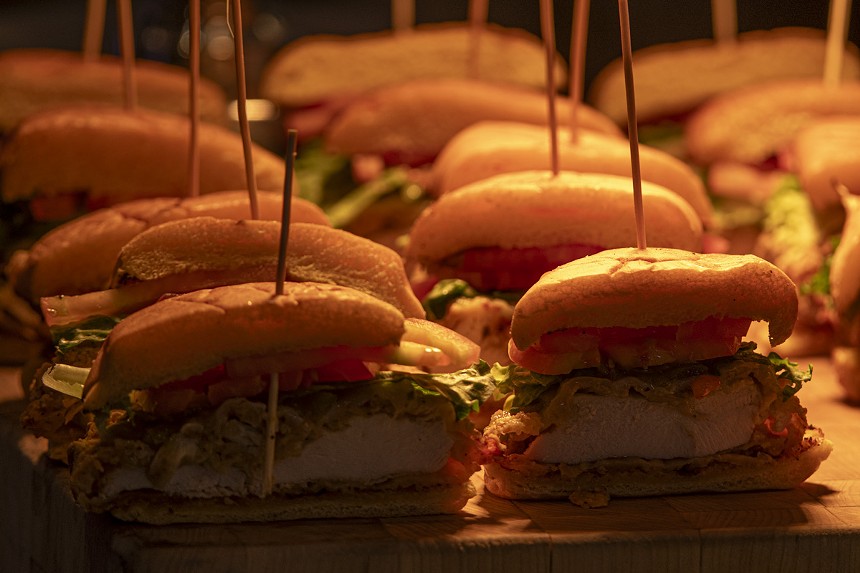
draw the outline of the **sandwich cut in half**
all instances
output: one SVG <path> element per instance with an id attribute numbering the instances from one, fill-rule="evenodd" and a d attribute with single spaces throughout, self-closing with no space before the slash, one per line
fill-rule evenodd
<path id="1" fill-rule="evenodd" d="M 405 318 L 394 306 L 348 287 L 318 283 L 285 283 L 283 294 L 276 294 L 275 283 L 250 283 L 197 291 L 161 301 L 126 318 L 110 333 L 85 381 L 83 406 L 96 417 L 87 437 L 72 444 L 70 456 L 71 488 L 76 499 L 87 511 L 110 512 L 119 519 L 152 523 L 261 521 L 318 517 L 364 517 L 458 512 L 474 492 L 469 478 L 480 467 L 479 433 L 468 418 L 495 389 L 486 363 L 444 374 L 427 374 L 421 369 L 443 365 L 454 371 L 477 361 L 477 346 L 427 321 Z M 272 373 L 278 375 L 277 432 L 267 434 L 267 390 Z M 272 463 L 266 463 L 267 446 L 273 447 Z"/>
<path id="2" fill-rule="evenodd" d="M 797 311 L 796 288 L 789 278 L 773 265 L 752 255 L 696 254 L 682 250 L 625 248 L 605 251 L 562 266 L 546 274 L 520 300 L 513 315 L 510 355 L 514 362 L 499 390 L 511 392 L 503 410 L 495 413 L 483 436 L 495 459 L 485 466 L 485 481 L 489 492 L 511 499 L 567 498 L 583 506 L 604 505 L 611 498 L 676 494 L 707 491 L 717 492 L 793 488 L 809 477 L 832 450 L 821 431 L 811 426 L 796 394 L 811 375 L 776 355 L 763 356 L 743 340 L 751 321 L 766 321 L 774 344 L 790 335 Z"/>

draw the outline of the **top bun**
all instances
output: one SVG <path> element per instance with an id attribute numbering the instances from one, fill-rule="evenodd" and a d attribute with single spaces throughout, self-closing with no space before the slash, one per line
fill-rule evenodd
<path id="1" fill-rule="evenodd" d="M 712 40 L 695 40 L 655 45 L 634 52 L 636 76 L 636 110 L 639 121 L 646 122 L 685 114 L 718 94 L 751 84 L 776 79 L 806 77 L 822 78 L 826 48 L 826 36 L 821 30 L 808 28 L 779 28 L 772 30 L 760 30 L 739 34 L 735 42 L 716 42 Z M 626 93 L 621 59 L 617 59 L 601 71 L 595 79 L 589 93 L 589 99 L 596 108 L 609 116 L 620 125 L 625 125 L 627 120 Z M 860 78 L 860 58 L 854 46 L 846 52 L 843 68 L 843 79 Z"/>
<path id="2" fill-rule="evenodd" d="M 84 395 L 86 407 L 96 409 L 126 397 L 133 390 L 147 389 L 202 373 L 232 359 L 330 347 L 378 347 L 398 344 L 405 330 L 403 315 L 392 306 L 367 294 L 346 287 L 313 283 L 284 283 L 284 295 L 276 296 L 273 282 L 235 285 L 197 291 L 160 301 L 127 317 L 113 329 L 99 352 L 85 384 Z"/>
<path id="3" fill-rule="evenodd" d="M 788 147 L 801 128 L 818 118 L 830 115 L 860 115 L 860 81 L 843 82 L 836 86 L 827 85 L 820 78 L 775 81 L 749 86 L 724 94 L 711 100 L 690 116 L 685 129 L 686 146 L 692 160 L 701 165 L 708 165 L 720 161 L 730 161 L 758 165 Z"/>
<path id="4" fill-rule="evenodd" d="M 431 161 L 459 131 L 479 121 L 502 120 L 541 125 L 547 125 L 547 99 L 545 91 L 508 84 L 494 83 L 467 78 L 424 78 L 379 88 L 349 103 L 332 121 L 324 133 L 328 150 L 344 154 L 373 153 L 389 158 L 393 156 L 401 162 L 415 165 Z M 577 123 L 584 128 L 620 137 L 622 132 L 609 118 L 585 104 L 577 108 Z M 558 123 L 569 125 L 570 99 L 559 97 L 557 101 Z"/>
<path id="5" fill-rule="evenodd" d="M 698 254 L 680 250 L 655 248 L 640 249 L 627 248 L 604 251 L 566 264 L 546 273 L 522 298 L 515 308 L 511 329 L 512 339 L 518 349 L 525 350 L 547 332 L 574 327 L 616 327 L 639 328 L 670 325 L 702 320 L 711 316 L 741 318 L 768 322 L 771 343 L 775 346 L 789 337 L 796 321 L 798 304 L 795 284 L 781 270 L 764 260 L 752 255 Z"/>
<path id="6" fill-rule="evenodd" d="M 183 196 L 188 193 L 189 118 L 140 108 L 130 111 L 118 106 L 79 105 L 54 108 L 29 116 L 12 132 L 0 151 L 0 168 L 2 172 L 2 198 L 6 201 L 25 200 L 35 196 L 49 196 L 85 191 L 89 197 L 110 204 L 146 197 Z M 199 135 L 200 170 L 199 193 L 205 194 L 217 191 L 247 188 L 243 143 L 240 135 L 223 126 L 202 123 Z M 260 190 L 280 191 L 284 185 L 285 167 L 283 159 L 258 145 L 253 145 L 253 155 L 257 185 Z"/>
<path id="7" fill-rule="evenodd" d="M 223 191 L 191 198 L 157 198 L 132 201 L 96 211 L 59 226 L 42 237 L 29 250 L 16 252 L 5 269 L 6 274 L 16 293 L 35 304 L 44 296 L 81 294 L 108 288 L 114 271 L 117 256 L 124 245 L 146 229 L 169 221 L 204 216 L 231 219 L 247 219 L 251 216 L 248 191 Z M 308 201 L 294 197 L 290 217 L 291 221 L 330 225 L 321 209 Z M 281 220 L 283 201 L 281 193 L 259 193 L 257 197 L 259 216 L 262 220 Z"/>
<path id="8" fill-rule="evenodd" d="M 430 191 L 438 196 L 471 183 L 501 173 L 550 168 L 550 137 L 546 127 L 513 122 L 487 121 L 475 124 L 458 133 L 443 149 L 433 166 Z M 630 177 L 632 173 L 629 142 L 625 139 L 587 130 L 580 130 L 577 139 L 573 141 L 569 128 L 560 128 L 558 132 L 559 167 L 564 170 L 615 175 Z M 652 147 L 639 145 L 641 176 L 643 180 L 662 186 L 679 195 L 691 205 L 706 226 L 711 222 L 712 206 L 701 179 L 689 165 L 667 153 Z"/>
<path id="9" fill-rule="evenodd" d="M 466 186 L 444 195 L 421 214 L 413 226 L 405 256 L 428 266 L 467 249 L 492 246 L 504 248 L 545 247 L 568 244 L 594 245 L 605 249 L 637 244 L 633 204 L 633 180 L 625 177 L 561 171 L 556 177 L 549 171 L 526 171 L 498 175 Z M 701 249 L 702 224 L 692 208 L 678 196 L 657 185 L 643 183 L 642 190 L 646 220 L 653 221 L 650 238 L 656 245 L 693 250 Z"/>
<path id="10" fill-rule="evenodd" d="M 794 161 L 793 169 L 796 173 L 814 208 L 820 213 L 826 212 L 840 205 L 840 197 L 833 183 L 839 183 L 856 193 L 860 193 L 860 115 L 827 117 L 814 120 L 801 130 L 794 139 L 790 156 Z"/>
<path id="11" fill-rule="evenodd" d="M 258 280 L 274 280 L 277 274 L 281 225 L 278 221 L 217 219 L 209 217 L 197 217 L 170 222 L 150 228 L 127 243 L 120 253 L 117 263 L 118 271 L 115 284 L 136 280 L 155 281 L 166 277 L 185 274 L 212 275 L 218 277 L 244 278 L 243 282 Z M 286 257 L 286 281 L 313 282 L 343 285 L 368 293 L 395 306 L 406 316 L 424 318 L 425 312 L 410 288 L 401 257 L 390 248 L 342 230 L 314 224 L 297 223 L 290 226 Z"/>
<path id="12" fill-rule="evenodd" d="M 415 26 L 409 33 L 378 32 L 346 36 L 307 36 L 289 44 L 276 54 L 262 71 L 260 91 L 264 97 L 287 107 L 301 107 L 334 100 L 343 100 L 381 86 L 421 78 L 466 77 L 470 75 L 470 41 L 472 30 L 469 25 L 447 23 Z M 511 83 L 538 88 L 544 87 L 546 79 L 544 49 L 539 39 L 521 29 L 510 29 L 489 25 L 482 31 L 477 77 L 486 81 Z M 567 74 L 562 61 L 556 67 L 556 77 L 561 79 Z"/>
<path id="13" fill-rule="evenodd" d="M 830 288 L 836 313 L 843 317 L 849 315 L 860 294 L 860 275 L 857 271 L 860 260 L 860 197 L 853 195 L 848 195 L 842 198 L 846 213 L 846 218 L 842 233 L 842 237 L 833 255 L 830 270 Z"/>
<path id="14" fill-rule="evenodd" d="M 43 49 L 18 49 L 0 52 L 0 132 L 9 131 L 27 116 L 50 107 L 79 103 L 97 103 L 122 105 L 124 97 L 122 72 L 123 64 L 120 58 L 104 55 L 92 60 L 85 59 L 80 52 Z M 138 59 L 135 63 L 135 72 L 137 79 L 137 102 L 144 108 L 188 116 L 190 75 L 187 69 L 158 62 Z M 200 78 L 199 95 L 200 117 L 204 122 L 227 124 L 227 99 L 223 89 L 211 80 Z"/>

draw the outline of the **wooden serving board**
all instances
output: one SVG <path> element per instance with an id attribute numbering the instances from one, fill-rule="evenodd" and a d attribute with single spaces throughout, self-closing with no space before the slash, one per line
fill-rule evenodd
<path id="1" fill-rule="evenodd" d="M 17 418 L 23 405 L 17 370 L 0 368 L 0 571 L 181 572 L 287 571 L 308 572 L 377 571 L 478 572 L 646 571 L 683 572 L 751 572 L 860 571 L 860 409 L 844 404 L 828 360 L 816 359 L 814 379 L 800 394 L 812 423 L 822 427 L 835 446 L 833 454 L 806 484 L 792 491 L 705 495 L 613 500 L 607 508 L 582 509 L 565 502 L 509 502 L 484 493 L 479 475 L 475 479 L 479 492 L 459 515 L 406 518 L 302 521 L 266 524 L 154 526 L 134 525 L 81 511 L 70 498 L 67 470 L 44 461 L 45 442 L 19 429 Z"/>

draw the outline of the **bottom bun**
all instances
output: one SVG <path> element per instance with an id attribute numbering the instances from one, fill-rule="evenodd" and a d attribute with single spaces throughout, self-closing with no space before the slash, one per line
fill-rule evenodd
<path id="1" fill-rule="evenodd" d="M 470 481 L 463 484 L 450 485 L 404 491 L 369 491 L 346 493 L 325 493 L 288 497 L 282 496 L 212 499 L 180 499 L 151 491 L 126 493 L 114 500 L 109 512 L 120 520 L 158 525 L 181 523 L 232 523 L 327 518 L 368 518 L 458 513 L 476 492 Z"/>
<path id="2" fill-rule="evenodd" d="M 604 505 L 612 497 L 638 497 L 711 492 L 731 492 L 794 488 L 811 476 L 832 451 L 832 445 L 818 429 L 810 428 L 805 435 L 802 452 L 796 457 L 773 457 L 763 453 L 753 456 L 743 454 L 725 453 L 691 459 L 649 460 L 638 458 L 623 458 L 576 464 L 548 464 L 531 461 L 520 455 L 512 455 L 484 466 L 484 479 L 488 492 L 507 499 L 568 499 L 575 504 L 586 506 Z"/>

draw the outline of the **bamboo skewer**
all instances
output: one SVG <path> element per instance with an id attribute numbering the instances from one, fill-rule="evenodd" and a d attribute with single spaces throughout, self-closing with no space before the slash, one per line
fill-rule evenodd
<path id="1" fill-rule="evenodd" d="M 579 136 L 577 116 L 579 107 L 583 99 L 584 87 L 585 54 L 587 41 L 590 6 L 590 0 L 574 0 L 574 7 L 571 38 L 569 84 L 570 106 L 570 114 L 569 123 L 571 140 L 575 142 Z"/>
<path id="2" fill-rule="evenodd" d="M 551 169 L 553 176 L 557 176 L 559 172 L 559 156 L 557 130 L 556 105 L 556 89 L 554 72 L 556 48 L 555 39 L 554 20 L 552 0 L 541 0 L 540 5 L 541 25 L 543 40 L 546 52 L 546 85 L 548 104 L 548 123 L 550 139 L 550 156 Z"/>
<path id="3" fill-rule="evenodd" d="M 637 240 L 637 247 L 641 249 L 647 248 L 644 214 L 639 154 L 638 133 L 632 63 L 632 52 L 628 5 L 627 0 L 619 0 L 619 16 L 621 31 L 621 40 L 628 115 L 628 133 L 630 145 L 632 174 L 634 191 L 634 204 Z"/>
<path id="4" fill-rule="evenodd" d="M 256 179 L 254 169 L 251 138 L 247 115 L 247 93 L 244 57 L 243 36 L 241 6 L 241 0 L 231 0 L 230 5 L 232 9 L 232 19 L 228 17 L 228 21 L 232 21 L 233 27 L 235 67 L 237 84 L 237 111 L 243 145 L 247 186 L 250 200 L 251 219 L 259 219 L 259 209 L 257 197 Z"/>
<path id="5" fill-rule="evenodd" d="M 831 0 L 828 24 L 825 59 L 824 78 L 825 86 L 835 86 L 839 84 L 841 79 L 845 48 L 849 25 L 848 15 L 851 8 L 851 0 Z"/>
<path id="6" fill-rule="evenodd" d="M 106 8 L 106 0 L 88 0 L 87 5 L 85 25 L 82 46 L 83 57 L 87 61 L 93 61 L 99 58 L 102 49 Z"/>
<path id="7" fill-rule="evenodd" d="M 468 73 L 469 77 L 476 78 L 480 77 L 480 47 L 482 34 L 487 22 L 488 14 L 488 0 L 471 0 L 469 8 L 469 23 L 470 27 L 469 42 L 468 65 Z"/>
<path id="8" fill-rule="evenodd" d="M 735 42 L 737 38 L 737 8 L 735 0 L 711 0 L 711 6 L 712 26 L 713 36 L 716 42 L 726 44 Z"/>
<path id="9" fill-rule="evenodd" d="M 117 0 L 117 6 L 121 51 L 123 62 L 123 80 L 125 108 L 130 111 L 134 111 L 137 107 L 136 73 L 135 66 L 135 52 L 131 0 Z"/>
<path id="10" fill-rule="evenodd" d="M 201 25 L 200 0 L 189 0 L 189 58 L 190 76 L 189 105 L 190 127 L 188 169 L 189 176 L 188 189 L 188 196 L 195 197 L 199 195 L 200 166 L 199 161 L 199 125 L 200 121 L 199 100 L 200 65 L 200 29 Z"/>

